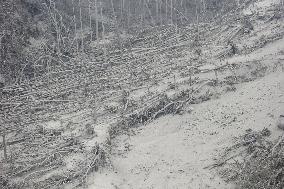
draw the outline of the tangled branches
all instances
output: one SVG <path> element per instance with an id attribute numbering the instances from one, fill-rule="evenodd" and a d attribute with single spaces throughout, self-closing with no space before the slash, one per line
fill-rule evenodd
<path id="1" fill-rule="evenodd" d="M 220 172 L 223 177 L 225 177 L 229 181 L 235 182 L 240 188 L 245 189 L 257 189 L 261 188 L 266 189 L 280 189 L 284 187 L 284 155 L 283 148 L 284 150 L 283 135 L 278 141 L 272 142 L 267 140 L 266 137 L 270 135 L 270 131 L 266 128 L 261 131 L 257 132 L 250 130 L 247 131 L 247 133 L 239 138 L 237 144 L 227 150 L 224 157 L 228 157 L 229 153 L 232 158 L 232 153 L 236 154 L 235 156 L 225 163 L 219 165 L 223 166 Z"/>

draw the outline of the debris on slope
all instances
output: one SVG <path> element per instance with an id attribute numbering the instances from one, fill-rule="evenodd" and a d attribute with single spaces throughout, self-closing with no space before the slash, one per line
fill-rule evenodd
<path id="1" fill-rule="evenodd" d="M 4 139 L 0 147 L 6 157 L 0 161 L 2 171 L 0 184 L 5 188 L 60 188 L 67 183 L 75 185 L 84 183 L 85 177 L 92 171 L 108 163 L 108 154 L 110 150 L 111 139 L 129 128 L 146 123 L 160 116 L 171 113 L 182 113 L 184 105 L 192 103 L 200 103 L 211 98 L 216 98 L 221 93 L 234 90 L 234 84 L 250 81 L 263 76 L 271 71 L 271 65 L 278 64 L 277 60 L 271 60 L 268 67 L 267 60 L 258 60 L 229 63 L 223 62 L 218 60 L 233 55 L 228 48 L 228 40 L 233 41 L 240 54 L 246 54 L 260 47 L 283 36 L 283 23 L 275 20 L 284 19 L 280 16 L 269 17 L 273 11 L 264 12 L 265 18 L 261 17 L 256 24 L 252 16 L 248 22 L 243 22 L 230 26 L 238 18 L 237 13 L 230 15 L 225 23 L 200 24 L 199 29 L 200 41 L 193 40 L 197 35 L 195 26 L 180 28 L 178 34 L 173 26 L 165 26 L 147 29 L 122 44 L 128 50 L 118 47 L 98 45 L 93 51 L 93 55 L 84 55 L 72 58 L 63 64 L 60 59 L 52 59 L 48 73 L 37 77 L 29 83 L 11 85 L 3 88 L 0 105 L 1 113 L 1 125 L 5 126 L 0 129 L 0 133 Z M 44 57 L 37 64 L 39 72 L 43 72 L 41 66 L 48 57 Z M 269 36 L 260 37 L 260 33 L 272 32 Z M 251 29 L 253 24 L 253 32 L 244 32 Z M 262 26 L 269 16 L 268 23 Z"/>
<path id="2" fill-rule="evenodd" d="M 246 189 L 250 188 L 254 189 L 261 188 L 273 188 L 278 189 L 283 188 L 284 184 L 283 160 L 284 156 L 283 151 L 283 142 L 284 136 L 280 137 L 277 141 L 271 141 L 266 138 L 270 135 L 270 131 L 266 128 L 261 131 L 246 130 L 248 132 L 238 138 L 235 145 L 227 149 L 220 161 L 220 163 L 217 163 L 209 168 L 215 168 L 220 166 L 219 171 L 222 177 L 231 182 L 235 182 L 240 188 Z"/>

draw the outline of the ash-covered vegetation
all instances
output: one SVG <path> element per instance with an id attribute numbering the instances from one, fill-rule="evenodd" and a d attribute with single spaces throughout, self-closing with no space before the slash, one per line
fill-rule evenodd
<path id="1" fill-rule="evenodd" d="M 0 143 L 0 188 L 76 188 L 84 186 L 89 175 L 105 167 L 113 167 L 110 158 L 112 152 L 113 140 L 116 136 L 123 134 L 131 135 L 130 129 L 146 124 L 166 114 L 178 114 L 191 113 L 185 108 L 191 104 L 199 104 L 236 90 L 236 85 L 256 80 L 270 73 L 283 70 L 283 51 L 276 54 L 274 58 L 268 57 L 260 59 L 256 58 L 234 62 L 234 57 L 247 55 L 271 43 L 283 38 L 283 2 L 272 3 L 265 0 L 57 0 L 1 0 L 0 5 L 0 135 L 2 139 Z M 281 141 L 276 144 L 268 143 L 261 143 L 261 150 L 256 152 L 254 145 L 249 152 L 251 164 L 245 163 L 242 169 L 232 171 L 235 180 L 242 188 L 261 188 L 270 176 L 269 188 L 283 186 L 283 167 L 280 161 L 282 145 Z M 270 167 L 263 170 L 254 165 L 261 160 Z M 274 145 L 274 153 L 270 156 L 268 150 Z M 265 176 L 254 175 L 254 171 L 259 171 Z M 256 134 L 259 140 L 263 141 L 261 134 Z M 231 175 L 224 174 L 232 181 Z"/>

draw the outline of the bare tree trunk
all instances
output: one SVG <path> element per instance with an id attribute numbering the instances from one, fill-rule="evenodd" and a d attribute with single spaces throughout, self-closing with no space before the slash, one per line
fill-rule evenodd
<path id="1" fill-rule="evenodd" d="M 162 1 L 159 0 L 160 4 L 159 2 L 160 6 L 160 22 L 162 26 L 163 24 L 163 14 L 162 16 L 163 10 L 162 12 L 163 9 L 162 4 L 163 6 Z"/>
<path id="2" fill-rule="evenodd" d="M 159 23 L 159 5 L 158 0 L 156 0 L 156 23 Z"/>
<path id="3" fill-rule="evenodd" d="M 79 9 L 80 19 L 80 23 L 81 33 L 80 31 L 81 35 L 81 51 L 84 52 L 84 41 L 83 28 L 82 17 L 82 13 L 81 0 L 79 0 Z"/>
<path id="4" fill-rule="evenodd" d="M 166 19 L 165 25 L 166 24 L 168 23 L 168 0 L 164 1 L 167 3 L 165 3 L 166 9 L 165 7 L 166 14 L 165 12 L 166 15 L 165 17 Z"/>
<path id="5" fill-rule="evenodd" d="M 111 0 L 111 4 L 113 16 L 116 24 L 115 24 L 117 32 L 119 32 L 118 21 L 118 16 L 116 14 L 114 5 L 113 0 Z"/>
<path id="6" fill-rule="evenodd" d="M 57 53 L 60 53 L 60 49 L 61 51 L 60 46 L 60 32 L 59 25 L 57 21 L 56 11 L 54 14 L 54 20 L 57 33 Z M 54 12 L 56 10 L 56 6 L 55 2 L 53 2 L 53 6 Z"/>
<path id="7" fill-rule="evenodd" d="M 181 11 L 183 15 L 185 14 L 184 7 L 183 2 L 184 4 L 184 0 L 181 0 L 180 4 L 181 8 Z M 183 22 L 183 18 L 184 17 L 180 16 L 180 21 L 181 25 Z"/>
<path id="8" fill-rule="evenodd" d="M 74 29 L 75 38 L 77 49 L 77 53 L 79 48 L 79 47 L 77 39 L 77 25 L 76 18 L 75 9 L 74 0 L 72 0 L 73 11 L 73 15 Z"/>
<path id="9" fill-rule="evenodd" d="M 131 1 L 128 0 L 128 4 L 127 13 L 127 29 L 129 29 L 130 25 L 131 9 Z"/>
<path id="10" fill-rule="evenodd" d="M 103 20 L 101 21 L 102 27 L 102 39 L 104 39 L 104 34 L 105 30 Z M 100 15 L 102 19 L 103 17 L 103 7 L 101 4 L 100 11 Z"/>
<path id="11" fill-rule="evenodd" d="M 197 34 L 197 38 L 199 41 L 199 16 L 198 9 L 197 0 L 195 0 L 196 8 L 196 20 Z"/>
<path id="12" fill-rule="evenodd" d="M 152 15 L 152 13 L 150 7 L 148 5 L 148 0 L 145 0 L 145 4 L 146 8 L 149 12 L 150 17 L 152 25 L 153 24 L 154 25 L 155 24 L 154 19 Z"/>
<path id="13" fill-rule="evenodd" d="M 90 0 L 88 1 L 89 3 L 89 20 L 90 34 L 90 40 L 92 43 L 93 36 L 92 23 L 91 8 L 91 1 Z"/>
<path id="14" fill-rule="evenodd" d="M 206 4 L 205 0 L 202 1 L 203 5 L 203 20 L 202 18 L 203 22 L 204 22 L 206 18 Z M 238 1 L 239 3 L 239 0 Z"/>
<path id="15" fill-rule="evenodd" d="M 98 5 L 97 0 L 95 0 L 95 9 L 96 23 L 96 40 L 99 40 L 99 28 L 98 13 Z"/>
<path id="16" fill-rule="evenodd" d="M 171 10 L 171 25 L 173 25 L 173 0 L 171 0 L 171 8 L 170 6 Z"/>
<path id="17" fill-rule="evenodd" d="M 141 4 L 141 28 L 143 28 L 144 24 L 144 0 L 140 0 Z"/>
<path id="18" fill-rule="evenodd" d="M 104 62 L 107 63 L 107 50 L 106 50 L 104 38 L 105 34 L 105 28 L 104 23 L 102 18 L 101 22 L 102 26 L 102 36 L 103 46 L 104 58 Z M 100 11 L 101 19 L 103 16 L 103 7 L 101 4 Z"/>
<path id="19" fill-rule="evenodd" d="M 120 13 L 121 17 L 121 20 L 125 19 L 124 18 L 123 11 L 124 13 L 124 0 L 121 0 L 121 15 Z"/>
<path id="20" fill-rule="evenodd" d="M 178 27 L 178 23 L 179 13 L 178 15 L 179 11 L 174 11 L 176 12 L 175 16 L 176 14 L 176 20 L 175 18 L 176 24 L 175 26 L 176 30 L 176 34 L 178 37 L 179 32 Z M 179 39 L 177 36 L 177 40 L 179 44 Z M 176 0 L 175 0 L 175 4 L 176 4 Z M 177 7 L 178 9 L 178 6 Z"/>
<path id="21" fill-rule="evenodd" d="M 49 13 L 54 25 L 56 33 L 56 41 L 54 47 L 54 51 L 58 50 L 57 51 L 57 53 L 60 53 L 60 34 L 59 25 L 57 21 L 56 12 L 56 7 L 55 2 L 51 1 L 52 0 L 49 0 L 49 5 L 47 5 L 47 6 Z M 54 13 L 52 11 L 53 9 Z"/>

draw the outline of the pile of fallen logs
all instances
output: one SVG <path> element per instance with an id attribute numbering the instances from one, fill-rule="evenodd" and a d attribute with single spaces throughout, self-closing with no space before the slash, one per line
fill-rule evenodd
<path id="1" fill-rule="evenodd" d="M 231 64 L 216 66 L 206 71 L 200 70 L 200 66 L 216 55 L 218 50 L 223 49 L 222 43 L 213 53 L 202 54 L 203 58 L 196 59 L 192 58 L 196 48 L 204 49 L 219 45 L 217 41 L 226 41 L 231 34 L 238 35 L 239 27 L 217 27 L 217 23 L 200 25 L 197 33 L 196 26 L 175 29 L 173 26 L 164 26 L 147 29 L 140 34 L 123 42 L 122 47 L 130 47 L 126 49 L 111 46 L 97 47 L 89 55 L 81 54 L 64 62 L 59 59 L 53 60 L 44 73 L 43 59 L 36 62 L 39 74 L 31 81 L 23 83 L 6 86 L 1 90 L 0 109 L 0 135 L 2 139 L 0 143 L 0 187 L 7 188 L 58 188 L 65 184 L 77 185 L 83 183 L 89 173 L 108 162 L 107 158 L 109 151 L 109 140 L 99 141 L 96 132 L 97 120 L 110 120 L 114 122 L 109 129 L 109 135 L 111 139 L 132 127 L 147 123 L 163 115 L 182 113 L 186 104 L 199 103 L 211 97 L 209 91 L 217 91 L 217 87 L 221 88 L 237 83 L 241 76 L 235 75 Z M 175 77 L 175 73 L 182 73 L 189 79 L 187 89 L 181 90 L 176 89 L 174 96 L 167 96 L 166 91 L 154 93 L 148 89 L 152 86 L 156 87 L 158 82 Z M 205 74 L 212 71 L 213 75 L 210 79 L 199 80 L 197 74 Z M 131 93 L 138 90 L 142 91 L 139 99 L 130 99 Z M 221 77 L 218 72 L 228 71 L 228 76 Z M 175 89 L 177 84 L 175 80 L 170 87 Z M 201 38 L 196 44 L 196 36 Z"/>
<path id="2" fill-rule="evenodd" d="M 88 57 L 84 56 L 71 59 L 63 65 L 51 64 L 45 74 L 37 75 L 32 81 L 24 83 L 5 86 L 1 92 L 0 108 L 1 114 L 1 128 L 0 133 L 3 140 L 0 144 L 3 155 L 0 161 L 3 171 L 1 171 L 1 185 L 5 188 L 55 188 L 67 183 L 74 182 L 81 183 L 91 171 L 96 169 L 107 161 L 107 150 L 95 145 L 92 150 L 87 150 L 85 144 L 86 132 L 81 129 L 77 133 L 67 134 L 71 128 L 76 129 L 82 127 L 97 115 L 88 114 L 87 118 L 79 117 L 77 122 L 73 124 L 75 117 L 71 121 L 63 120 L 57 125 L 58 120 L 67 115 L 74 115 L 91 107 L 102 107 L 107 102 L 115 100 L 121 102 L 119 96 L 127 89 L 131 90 L 144 86 L 152 85 L 152 78 L 161 79 L 165 76 L 170 74 L 172 65 L 167 67 L 163 66 L 164 60 L 159 60 L 167 51 L 172 53 L 171 49 L 166 48 L 162 51 L 150 52 L 137 50 L 126 52 L 114 50 L 109 52 L 106 60 L 103 53 L 97 51 L 95 57 Z M 152 110 L 151 116 L 155 119 L 154 113 L 169 102 L 165 99 L 165 102 Z M 67 159 L 79 156 L 76 163 L 70 168 Z M 165 28 L 164 34 L 170 37 L 174 37 L 171 28 Z M 139 45 L 148 48 L 150 40 L 144 39 Z M 159 33 L 151 33 L 155 39 L 159 38 Z M 161 40 L 156 40 L 155 45 L 168 45 L 163 43 L 159 44 Z M 43 67 L 39 65 L 43 59 L 37 62 L 41 73 Z M 44 126 L 50 122 L 54 122 L 52 126 Z M 92 132 L 91 138 L 96 136 L 96 132 Z"/>
<path id="3" fill-rule="evenodd" d="M 250 188 L 254 189 L 261 188 L 274 188 L 279 189 L 283 187 L 283 165 L 282 161 L 283 157 L 283 141 L 284 137 L 282 135 L 277 141 L 271 141 L 266 138 L 272 133 L 265 127 L 262 131 L 254 131 L 250 129 L 246 131 L 246 133 L 239 137 L 237 139 L 235 144 L 227 149 L 224 154 L 220 161 L 206 168 L 218 168 L 219 172 L 222 176 L 224 178 L 231 182 L 235 183 L 241 188 Z"/>

